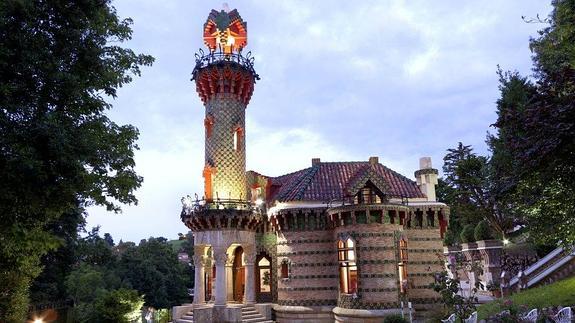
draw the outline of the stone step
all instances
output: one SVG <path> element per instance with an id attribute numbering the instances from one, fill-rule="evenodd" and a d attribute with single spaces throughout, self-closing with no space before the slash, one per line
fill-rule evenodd
<path id="1" fill-rule="evenodd" d="M 185 315 L 180 318 L 182 319 L 193 320 L 193 315 Z"/>

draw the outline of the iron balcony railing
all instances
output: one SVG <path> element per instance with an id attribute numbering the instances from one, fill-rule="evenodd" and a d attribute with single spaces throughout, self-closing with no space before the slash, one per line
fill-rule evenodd
<path id="1" fill-rule="evenodd" d="M 181 216 L 182 220 L 191 216 L 195 213 L 201 213 L 210 210 L 237 210 L 250 211 L 254 213 L 262 213 L 265 206 L 256 204 L 246 200 L 218 198 L 211 200 L 192 198 L 189 195 L 181 199 L 182 205 L 182 209 Z"/>
<path id="2" fill-rule="evenodd" d="M 260 79 L 259 75 L 255 72 L 254 65 L 254 56 L 253 58 L 250 50 L 244 57 L 241 51 L 234 53 L 226 53 L 222 51 L 211 51 L 208 53 L 206 53 L 200 48 L 198 53 L 195 54 L 195 60 L 196 64 L 192 74 L 193 75 L 192 80 L 195 80 L 198 72 L 203 68 L 223 62 L 234 62 L 244 67 L 250 71 L 254 76 L 256 80 Z"/>

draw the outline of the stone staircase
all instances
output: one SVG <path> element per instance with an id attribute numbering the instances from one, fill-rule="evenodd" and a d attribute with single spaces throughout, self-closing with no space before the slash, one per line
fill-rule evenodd
<path id="1" fill-rule="evenodd" d="M 575 250 L 566 250 L 561 247 L 557 248 L 524 271 L 524 275 L 526 276 L 527 288 L 534 287 L 543 284 L 548 284 L 575 274 Z M 517 289 L 520 282 L 518 276 L 511 279 L 509 286 L 513 289 Z"/>
<path id="2" fill-rule="evenodd" d="M 193 314 L 193 310 L 190 310 L 184 315 L 180 318 L 175 321 L 175 323 L 193 323 L 194 321 Z"/>
<path id="3" fill-rule="evenodd" d="M 242 322 L 253 323 L 272 323 L 275 321 L 268 320 L 261 314 L 257 311 L 253 305 L 247 305 L 243 307 L 242 308 Z"/>
<path id="4" fill-rule="evenodd" d="M 261 314 L 257 311 L 253 305 L 249 305 L 242 307 L 242 322 L 251 323 L 275 323 L 271 320 L 268 320 Z M 194 323 L 193 310 L 189 310 L 185 315 L 175 321 L 175 323 Z"/>

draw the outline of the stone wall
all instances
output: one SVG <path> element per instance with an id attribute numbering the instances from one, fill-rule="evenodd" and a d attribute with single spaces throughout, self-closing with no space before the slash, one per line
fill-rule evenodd
<path id="1" fill-rule="evenodd" d="M 344 226 L 336 228 L 333 234 L 334 241 L 350 237 L 355 241 L 356 255 L 358 270 L 358 290 L 357 297 L 345 295 L 339 297 L 338 307 L 353 309 L 387 309 L 399 307 L 399 289 L 396 232 L 402 229 L 401 225 L 371 223 Z"/>
<path id="2" fill-rule="evenodd" d="M 441 303 L 440 296 L 429 287 L 434 281 L 436 272 L 444 271 L 443 242 L 440 236 L 439 229 L 430 227 L 426 229 L 410 229 L 405 231 L 408 241 L 408 263 L 407 268 L 409 284 L 407 292 L 408 299 L 413 305 L 416 312 L 426 311 L 432 309 L 436 304 Z"/>
<path id="3" fill-rule="evenodd" d="M 286 260 L 290 263 L 290 273 L 287 279 L 278 278 L 278 305 L 285 306 L 335 306 L 337 301 L 339 280 L 338 272 L 336 246 L 331 231 L 289 231 L 279 233 L 277 241 L 277 275 L 281 277 L 281 263 Z"/>

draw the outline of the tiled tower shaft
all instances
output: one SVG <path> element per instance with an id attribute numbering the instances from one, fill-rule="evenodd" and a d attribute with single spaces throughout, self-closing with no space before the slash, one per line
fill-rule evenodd
<path id="1" fill-rule="evenodd" d="M 205 165 L 203 173 L 205 184 L 205 196 L 207 200 L 224 199 L 245 200 L 247 196 L 246 187 L 245 110 L 253 92 L 256 76 L 251 68 L 232 60 L 222 60 L 198 69 L 195 78 L 197 91 L 205 105 Z"/>
<path id="2" fill-rule="evenodd" d="M 246 199 L 246 165 L 245 142 L 245 105 L 233 95 L 229 93 L 219 93 L 206 102 L 205 106 L 206 118 L 207 122 L 212 122 L 210 132 L 206 128 L 205 149 L 205 165 L 209 167 L 213 167 L 212 175 L 212 197 L 239 199 Z"/>

